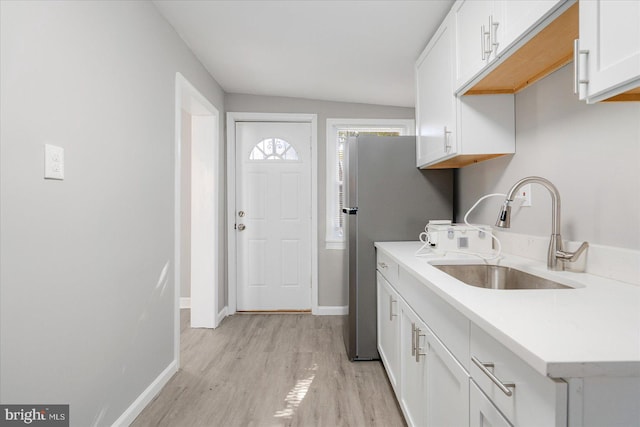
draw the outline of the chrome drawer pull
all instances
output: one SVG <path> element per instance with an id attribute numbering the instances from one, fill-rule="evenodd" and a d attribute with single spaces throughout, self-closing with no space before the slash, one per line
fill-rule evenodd
<path id="1" fill-rule="evenodd" d="M 415 359 L 416 363 L 420 363 L 420 356 L 425 356 L 428 354 L 420 351 L 425 349 L 421 347 L 420 346 L 420 337 L 425 337 L 426 339 L 426 335 L 421 333 L 422 332 L 420 328 L 416 327 L 414 333 L 415 337 Z M 426 341 L 425 344 L 426 346 Z"/>
<path id="2" fill-rule="evenodd" d="M 385 269 L 389 266 L 386 263 L 382 262 L 378 262 L 378 264 L 381 268 Z"/>
<path id="3" fill-rule="evenodd" d="M 412 327 L 412 356 L 415 357 L 416 349 L 416 327 L 414 322 L 413 321 L 411 325 Z"/>
<path id="4" fill-rule="evenodd" d="M 393 317 L 395 317 L 398 315 L 393 313 L 393 303 L 396 303 L 397 301 L 396 299 L 395 301 L 391 295 L 389 297 L 389 310 L 390 314 L 389 319 L 391 321 L 393 321 Z"/>
<path id="5" fill-rule="evenodd" d="M 474 356 L 471 357 L 473 363 L 486 375 L 487 375 L 492 382 L 506 395 L 510 397 L 514 394 L 510 388 L 515 388 L 515 383 L 504 383 L 501 381 L 490 371 L 486 368 L 494 367 L 494 363 L 484 363 L 480 361 Z"/>

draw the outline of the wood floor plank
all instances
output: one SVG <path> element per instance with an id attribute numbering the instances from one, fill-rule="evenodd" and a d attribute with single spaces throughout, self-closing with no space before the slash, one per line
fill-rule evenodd
<path id="1" fill-rule="evenodd" d="M 293 426 L 304 427 L 367 427 L 371 426 L 392 427 L 406 425 L 380 362 L 350 362 L 347 358 L 342 340 L 343 316 L 313 316 L 309 314 L 239 314 L 226 318 L 217 330 L 189 328 L 189 310 L 181 310 L 181 367 L 179 371 L 131 425 L 135 427 L 158 426 L 196 427 L 200 426 L 249 427 Z"/>

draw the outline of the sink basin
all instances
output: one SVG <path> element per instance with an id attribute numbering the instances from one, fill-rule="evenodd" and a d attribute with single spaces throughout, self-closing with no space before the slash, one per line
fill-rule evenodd
<path id="1" fill-rule="evenodd" d="M 571 287 L 546 279 L 509 267 L 481 264 L 450 264 L 448 265 L 432 265 L 435 267 L 468 285 L 478 287 L 490 289 L 516 290 L 525 289 L 574 289 Z"/>

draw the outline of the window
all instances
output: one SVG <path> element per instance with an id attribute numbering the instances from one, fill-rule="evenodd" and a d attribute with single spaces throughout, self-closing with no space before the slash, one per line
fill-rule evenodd
<path id="1" fill-rule="evenodd" d="M 276 160 L 295 161 L 299 160 L 298 154 L 293 146 L 286 141 L 278 138 L 267 138 L 257 143 L 251 151 L 249 156 L 250 160 Z"/>
<path id="2" fill-rule="evenodd" d="M 327 177 L 326 186 L 327 190 L 326 215 L 326 249 L 345 249 L 345 233 L 342 210 L 344 206 L 344 190 L 346 185 L 344 173 L 344 163 L 346 142 L 349 137 L 361 135 L 374 135 L 387 136 L 410 135 L 414 133 L 414 121 L 403 119 L 394 120 L 382 119 L 327 119 Z"/>

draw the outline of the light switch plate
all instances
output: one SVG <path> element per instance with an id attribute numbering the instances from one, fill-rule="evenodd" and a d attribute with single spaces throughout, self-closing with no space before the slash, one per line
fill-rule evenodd
<path id="1" fill-rule="evenodd" d="M 64 148 L 48 144 L 45 144 L 45 169 L 44 178 L 47 179 L 64 180 Z"/>

